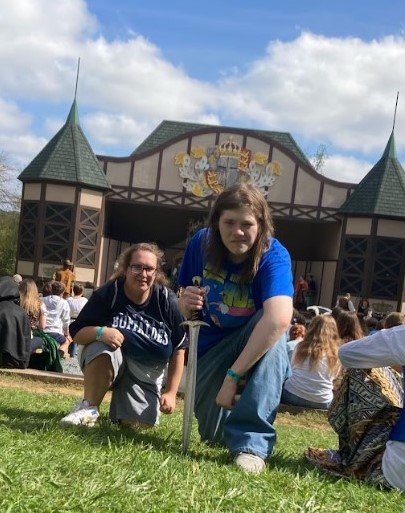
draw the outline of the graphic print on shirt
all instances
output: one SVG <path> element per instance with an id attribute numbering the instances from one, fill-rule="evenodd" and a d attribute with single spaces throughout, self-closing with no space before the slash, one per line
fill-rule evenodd
<path id="1" fill-rule="evenodd" d="M 219 273 L 212 271 L 207 265 L 203 271 L 204 287 L 206 291 L 205 302 L 205 306 L 212 321 L 217 327 L 237 327 L 246 324 L 246 319 L 251 317 L 256 311 L 252 292 L 252 288 L 250 284 L 240 286 L 237 282 L 238 275 L 224 270 Z"/>
<path id="2" fill-rule="evenodd" d="M 143 358 L 153 355 L 156 358 L 166 359 L 170 357 L 172 350 L 172 346 L 170 342 L 171 331 L 165 322 L 159 321 L 142 311 L 138 311 L 128 305 L 125 311 L 120 311 L 113 316 L 111 326 L 120 330 L 126 339 L 123 345 L 123 351 L 130 353 L 136 357 Z"/>

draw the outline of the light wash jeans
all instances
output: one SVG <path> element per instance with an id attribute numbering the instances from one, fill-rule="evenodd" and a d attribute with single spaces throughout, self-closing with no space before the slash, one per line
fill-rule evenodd
<path id="1" fill-rule="evenodd" d="M 285 333 L 278 340 L 247 374 L 247 384 L 235 406 L 229 411 L 217 406 L 215 400 L 228 369 L 234 362 L 245 346 L 254 327 L 262 315 L 262 311 L 258 311 L 246 325 L 224 338 L 198 360 L 197 371 L 195 410 L 200 436 L 205 441 L 225 444 L 233 456 L 240 452 L 255 454 L 263 459 L 271 455 L 276 441 L 276 432 L 273 426 L 280 400 L 283 384 L 291 372 L 287 351 Z"/>

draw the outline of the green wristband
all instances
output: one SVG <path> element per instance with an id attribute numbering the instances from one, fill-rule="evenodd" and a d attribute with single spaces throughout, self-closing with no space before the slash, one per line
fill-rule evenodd
<path id="1" fill-rule="evenodd" d="M 228 376 L 232 378 L 233 380 L 238 381 L 243 377 L 238 373 L 234 371 L 230 368 L 229 368 L 226 373 L 227 375 Z"/>
<path id="2" fill-rule="evenodd" d="M 101 337 L 104 330 L 105 326 L 100 326 L 97 328 L 96 335 L 96 341 L 101 341 Z"/>

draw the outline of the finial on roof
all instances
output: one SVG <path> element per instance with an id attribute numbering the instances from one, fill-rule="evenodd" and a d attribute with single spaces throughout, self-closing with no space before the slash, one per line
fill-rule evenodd
<path id="1" fill-rule="evenodd" d="M 393 126 L 392 130 L 394 131 L 396 119 L 396 115 L 398 102 L 399 95 L 399 91 L 398 90 L 397 95 L 396 102 L 394 112 Z"/>
<path id="2" fill-rule="evenodd" d="M 78 84 L 79 75 L 80 63 L 80 57 L 78 58 L 77 71 L 76 81 L 75 90 L 74 99 L 76 100 Z"/>

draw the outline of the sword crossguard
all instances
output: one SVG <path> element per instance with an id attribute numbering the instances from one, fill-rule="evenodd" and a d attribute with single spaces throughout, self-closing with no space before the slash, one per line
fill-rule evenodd
<path id="1" fill-rule="evenodd" d="M 209 324 L 204 321 L 202 321 L 198 319 L 191 319 L 184 321 L 180 324 L 183 325 L 187 325 L 191 327 L 204 326 L 209 326 Z"/>

